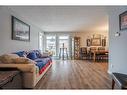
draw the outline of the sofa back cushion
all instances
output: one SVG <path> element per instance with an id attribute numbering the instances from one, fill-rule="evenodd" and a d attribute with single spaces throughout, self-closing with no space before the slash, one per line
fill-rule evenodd
<path id="1" fill-rule="evenodd" d="M 37 50 L 33 50 L 35 51 L 38 58 L 41 58 L 42 54 L 41 55 L 41 51 Z"/>
<path id="2" fill-rule="evenodd" d="M 0 63 L 11 64 L 36 64 L 36 62 L 30 59 L 23 57 L 19 57 L 18 55 L 14 54 L 5 54 L 1 56 L 0 57 Z"/>
<path id="3" fill-rule="evenodd" d="M 13 60 L 11 59 L 19 58 L 19 56 L 15 54 L 5 54 L 1 56 L 0 57 L 0 61 L 1 63 L 5 63 L 9 64 L 13 63 Z"/>
<path id="4" fill-rule="evenodd" d="M 13 53 L 16 54 L 21 57 L 26 57 L 27 55 L 26 51 L 21 51 Z"/>
<path id="5" fill-rule="evenodd" d="M 15 64 L 36 64 L 36 62 L 28 58 L 20 57 L 18 58 L 12 59 L 14 65 Z"/>
<path id="6" fill-rule="evenodd" d="M 32 51 L 34 52 L 29 52 L 27 56 L 27 58 L 34 60 L 38 58 L 36 52 Z"/>

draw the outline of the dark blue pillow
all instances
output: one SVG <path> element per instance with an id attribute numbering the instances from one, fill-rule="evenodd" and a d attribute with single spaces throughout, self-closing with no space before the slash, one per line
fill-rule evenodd
<path id="1" fill-rule="evenodd" d="M 36 50 L 36 54 L 38 58 L 41 58 L 41 54 L 39 50 Z"/>
<path id="2" fill-rule="evenodd" d="M 21 57 L 25 57 L 26 53 L 25 51 L 21 51 L 13 53 L 16 54 Z"/>
<path id="3" fill-rule="evenodd" d="M 27 56 L 27 58 L 34 60 L 38 58 L 37 57 L 36 52 L 30 52 Z"/>

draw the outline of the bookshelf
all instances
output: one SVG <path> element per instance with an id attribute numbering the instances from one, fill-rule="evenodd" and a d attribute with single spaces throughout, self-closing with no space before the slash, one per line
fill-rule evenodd
<path id="1" fill-rule="evenodd" d="M 74 59 L 77 59 L 78 60 L 80 56 L 79 54 L 80 50 L 80 37 L 74 37 Z"/>

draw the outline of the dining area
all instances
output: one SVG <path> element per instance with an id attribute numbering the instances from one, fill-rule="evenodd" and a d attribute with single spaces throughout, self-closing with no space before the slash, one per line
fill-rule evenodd
<path id="1" fill-rule="evenodd" d="M 87 37 L 86 41 L 86 45 L 82 45 L 79 50 L 79 56 L 80 60 L 87 60 L 95 62 L 108 62 L 108 57 L 109 53 L 108 48 L 108 36 L 100 34 L 94 34 L 92 35 Z"/>
<path id="2" fill-rule="evenodd" d="M 107 62 L 108 60 L 109 51 L 104 47 L 81 47 L 80 50 L 80 54 L 79 52 L 80 56 L 80 60 L 89 60 L 95 62 Z"/>

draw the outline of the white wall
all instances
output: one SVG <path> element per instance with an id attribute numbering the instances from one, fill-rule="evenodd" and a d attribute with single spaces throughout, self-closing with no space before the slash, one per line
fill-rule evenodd
<path id="1" fill-rule="evenodd" d="M 41 30 L 37 27 L 32 24 L 28 21 L 17 14 L 15 13 L 11 10 L 6 7 L 0 7 L 0 54 L 9 53 L 9 52 L 13 52 L 21 50 L 25 50 L 38 49 L 38 32 L 41 32 Z M 25 22 L 30 25 L 30 42 L 19 41 L 15 40 L 11 40 L 11 33 L 12 35 L 11 26 L 11 15 L 12 15 Z"/>
<path id="2" fill-rule="evenodd" d="M 111 7 L 109 13 L 109 53 L 110 51 L 109 56 L 109 71 L 110 73 L 114 72 L 118 72 L 127 74 L 127 30 L 123 31 L 119 31 L 119 14 L 120 14 L 125 11 L 127 10 L 127 7 Z M 115 37 L 115 33 L 117 32 L 120 32 L 121 35 L 119 37 Z"/>

